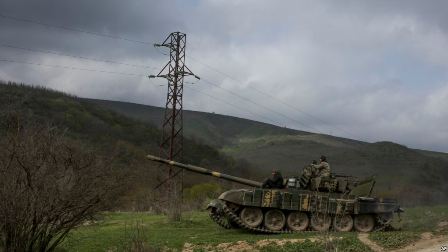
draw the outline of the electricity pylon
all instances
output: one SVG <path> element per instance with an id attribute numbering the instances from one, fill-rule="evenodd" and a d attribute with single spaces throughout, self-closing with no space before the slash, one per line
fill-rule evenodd
<path id="1" fill-rule="evenodd" d="M 165 40 L 162 44 L 155 44 L 154 47 L 166 47 L 170 49 L 170 57 L 169 61 L 157 75 L 150 75 L 149 78 L 161 77 L 168 80 L 168 89 L 165 109 L 164 120 L 162 126 L 163 132 L 160 144 L 160 156 L 169 160 L 182 161 L 183 139 L 183 87 L 184 77 L 189 76 L 193 76 L 198 79 L 200 78 L 193 74 L 191 70 L 185 65 L 186 34 L 179 32 L 172 32 Z M 168 196 L 166 200 L 168 204 L 168 213 L 171 220 L 180 220 L 181 216 L 181 208 L 183 176 L 176 176 L 180 173 L 184 172 L 180 169 L 169 166 L 165 180 L 161 184 L 166 184 Z"/>

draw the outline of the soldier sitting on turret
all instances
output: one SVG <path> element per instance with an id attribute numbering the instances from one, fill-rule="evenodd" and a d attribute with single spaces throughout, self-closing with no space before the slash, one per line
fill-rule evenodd
<path id="1" fill-rule="evenodd" d="M 273 171 L 272 169 L 272 177 L 265 180 L 264 181 L 262 185 L 262 188 L 281 189 L 284 188 L 283 179 L 282 175 L 281 175 L 280 171 L 274 169 Z"/>
<path id="2" fill-rule="evenodd" d="M 323 154 L 320 158 L 320 163 L 318 164 L 312 164 L 312 167 L 315 169 L 317 177 L 329 177 L 330 175 L 330 166 L 325 156 Z"/>
<path id="3" fill-rule="evenodd" d="M 301 188 L 309 188 L 310 184 L 309 184 L 311 180 L 314 180 L 314 187 L 319 187 L 321 179 L 321 178 L 326 177 L 330 177 L 330 167 L 327 161 L 325 156 L 321 156 L 320 161 L 318 164 L 316 160 L 311 161 L 313 162 L 304 168 L 302 173 L 300 177 L 299 176 L 299 181 Z"/>
<path id="4" fill-rule="evenodd" d="M 330 177 L 330 166 L 325 156 L 323 154 L 320 158 L 320 160 L 319 164 L 311 164 L 312 170 L 313 168 L 315 178 L 314 179 L 314 185 L 313 187 L 317 189 L 318 188 L 322 186 L 321 184 L 322 178 L 326 178 Z M 326 187 L 327 187 L 327 185 L 323 186 Z"/>

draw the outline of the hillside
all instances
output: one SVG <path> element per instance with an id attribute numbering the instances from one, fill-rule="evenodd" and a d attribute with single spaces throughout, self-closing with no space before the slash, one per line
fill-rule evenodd
<path id="1" fill-rule="evenodd" d="M 354 140 L 284 128 L 245 119 L 201 112 L 185 111 L 185 151 L 185 162 L 200 165 L 238 176 L 242 176 L 258 180 L 269 175 L 269 170 L 273 168 L 281 169 L 286 176 L 297 175 L 305 165 L 322 154 L 327 155 L 334 172 L 362 176 L 377 175 L 377 194 L 383 196 L 397 197 L 406 205 L 447 202 L 448 154 L 442 153 L 411 149 L 395 143 L 388 142 L 368 143 Z M 163 108 L 121 102 L 105 101 L 79 98 L 51 90 L 3 83 L 0 87 L 0 103 L 5 110 L 7 104 L 17 110 L 29 120 L 36 120 L 56 125 L 66 130 L 69 136 L 83 141 L 104 153 L 115 157 L 117 165 L 122 165 L 127 172 L 126 178 L 129 182 L 128 202 L 146 202 L 145 195 L 156 182 L 157 167 L 144 159 L 145 154 L 152 153 L 157 154 L 160 135 L 159 123 L 163 114 Z M 188 173 L 187 186 L 211 179 Z"/>
<path id="2" fill-rule="evenodd" d="M 285 175 L 293 176 L 300 172 L 304 165 L 324 154 L 328 157 L 334 172 L 359 176 L 377 175 L 378 184 L 377 192 L 384 196 L 399 197 L 404 204 L 443 202 L 447 202 L 448 180 L 448 154 L 421 150 L 416 150 L 391 142 L 368 143 L 349 139 L 289 129 L 244 119 L 215 114 L 191 111 L 184 111 L 184 118 L 185 136 L 198 139 L 218 148 L 223 152 L 235 158 L 243 158 L 265 172 L 257 173 L 260 180 L 270 169 L 275 168 L 281 169 Z M 88 99 L 89 102 L 144 122 L 148 122 L 158 125 L 163 115 L 163 109 L 155 107 L 130 103 Z"/>
<path id="3" fill-rule="evenodd" d="M 158 144 L 161 136 L 161 131 L 156 127 L 150 124 L 141 122 L 88 102 L 76 97 L 59 92 L 43 88 L 0 82 L 0 113 L 11 112 L 19 114 L 22 125 L 39 123 L 50 124 L 66 131 L 67 136 L 81 141 L 88 147 L 103 155 L 113 158 L 113 164 L 123 169 L 123 181 L 126 185 L 127 191 L 121 207 L 146 210 L 150 203 L 147 198 L 156 183 L 156 174 L 160 174 L 161 168 L 145 159 L 145 154 L 159 152 Z M 234 159 L 221 153 L 212 147 L 187 138 L 183 141 L 187 147 L 184 151 L 184 161 L 188 163 L 200 164 L 211 166 L 220 171 L 235 174 L 241 176 L 250 176 L 250 166 L 246 163 Z M 200 182 L 210 180 L 198 175 L 188 174 L 185 183 L 187 187 Z"/>
<path id="4" fill-rule="evenodd" d="M 310 133 L 293 130 L 255 121 L 229 116 L 224 116 L 217 114 L 192 111 L 185 110 L 183 114 L 184 118 L 184 134 L 189 137 L 192 137 L 212 146 L 221 147 L 237 143 L 240 138 L 247 137 L 256 137 L 268 135 L 281 135 L 310 134 Z M 133 103 L 111 101 L 90 99 L 83 99 L 86 101 L 114 111 L 118 113 L 135 119 L 144 122 L 150 123 L 154 125 L 160 126 L 164 115 L 164 109 L 158 107 L 142 105 Z"/>

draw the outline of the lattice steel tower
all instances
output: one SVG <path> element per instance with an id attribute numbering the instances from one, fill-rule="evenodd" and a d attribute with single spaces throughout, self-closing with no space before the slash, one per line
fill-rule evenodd
<path id="1" fill-rule="evenodd" d="M 182 161 L 183 139 L 183 87 L 184 77 L 191 75 L 198 79 L 200 78 L 193 74 L 191 70 L 185 65 L 186 34 L 179 32 L 172 32 L 165 40 L 162 44 L 155 44 L 154 47 L 166 47 L 170 49 L 170 57 L 169 61 L 157 75 L 150 75 L 149 78 L 161 77 L 168 79 L 168 89 L 166 102 L 164 119 L 162 124 L 163 132 L 160 147 L 160 156 L 170 160 Z M 168 181 L 168 202 L 176 201 L 175 205 L 180 202 L 177 199 L 181 196 L 178 192 L 181 187 L 182 182 L 175 178 L 182 170 L 170 166 L 168 172 L 166 180 L 161 183 Z M 174 205 L 173 207 L 181 208 L 178 206 Z M 173 218 L 175 219 L 180 218 L 180 216 Z"/>

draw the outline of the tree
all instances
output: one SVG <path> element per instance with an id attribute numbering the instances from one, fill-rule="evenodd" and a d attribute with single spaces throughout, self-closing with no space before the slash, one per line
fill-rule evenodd
<path id="1" fill-rule="evenodd" d="M 23 126 L 19 124 L 20 120 L 10 114 L 9 116 L 1 118 L 3 122 L 7 122 L 0 131 L 0 235 L 5 251 L 53 251 L 63 240 L 72 229 L 88 220 L 108 205 L 117 190 L 115 177 L 108 159 L 86 151 L 81 144 L 65 137 L 63 132 L 49 126 L 35 125 L 29 125 Z"/>
<path id="2" fill-rule="evenodd" d="M 222 189 L 220 185 L 215 183 L 200 183 L 202 184 L 197 184 L 191 187 L 184 190 L 184 198 L 186 202 L 191 208 L 195 210 L 200 209 L 204 209 L 206 201 L 217 198 L 222 191 Z"/>

